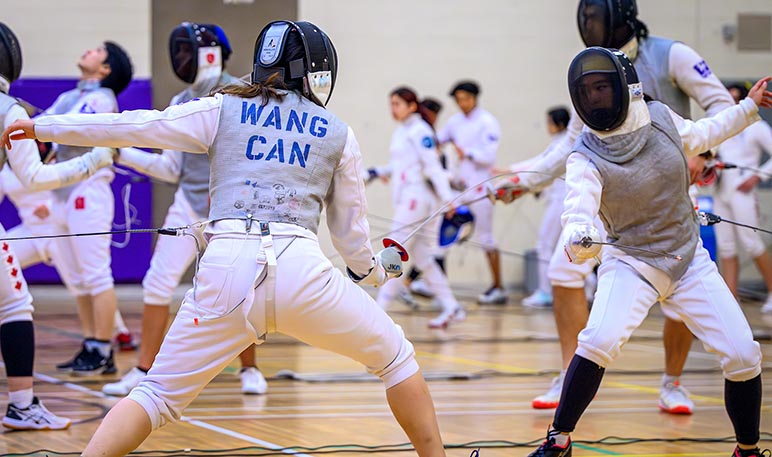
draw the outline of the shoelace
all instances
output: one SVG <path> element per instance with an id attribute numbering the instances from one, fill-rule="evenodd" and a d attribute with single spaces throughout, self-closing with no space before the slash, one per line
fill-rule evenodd
<path id="1" fill-rule="evenodd" d="M 760 452 L 760 457 L 772 457 L 772 451 L 769 449 L 765 449 Z"/>
<path id="2" fill-rule="evenodd" d="M 478 449 L 472 451 L 470 455 L 470 457 L 479 457 L 479 449 L 480 451 L 479 447 Z"/>

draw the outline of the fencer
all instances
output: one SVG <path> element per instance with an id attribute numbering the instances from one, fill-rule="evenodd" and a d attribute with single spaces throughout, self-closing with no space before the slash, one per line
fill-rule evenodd
<path id="1" fill-rule="evenodd" d="M 476 200 L 486 194 L 485 187 L 478 184 L 493 176 L 492 171 L 495 161 L 501 135 L 500 125 L 494 116 L 480 106 L 478 100 L 480 88 L 477 83 L 470 81 L 462 81 L 455 85 L 450 92 L 461 112 L 454 114 L 443 127 L 437 131 L 437 138 L 440 144 L 452 144 L 457 154 L 459 162 L 456 179 L 465 187 L 478 185 L 475 190 L 467 195 L 476 202 L 470 205 L 470 210 L 475 216 L 475 230 L 471 239 L 485 251 L 492 277 L 492 285 L 483 293 L 478 296 L 478 304 L 504 304 L 508 300 L 501 278 L 499 251 L 493 235 L 493 202 L 483 198 Z"/>
<path id="2" fill-rule="evenodd" d="M 319 27 L 307 22 L 276 21 L 267 25 L 259 34 L 255 48 L 252 85 L 224 87 L 218 94 L 167 108 L 163 112 L 142 110 L 113 114 L 55 116 L 11 124 L 2 138 L 8 141 L 10 132 L 20 130 L 14 137 L 40 137 L 67 143 L 149 147 L 210 154 L 210 224 L 205 233 L 210 239 L 193 286 L 188 292 L 147 377 L 109 412 L 84 451 L 83 456 L 118 456 L 135 449 L 156 427 L 179 419 L 182 411 L 215 375 L 243 349 L 274 331 L 285 333 L 312 345 L 346 355 L 364 364 L 385 382 L 387 398 L 394 414 L 420 456 L 444 456 L 432 401 L 409 342 L 401 330 L 364 290 L 334 267 L 322 253 L 316 235 L 321 211 L 324 206 L 333 244 L 345 260 L 351 280 L 376 286 L 402 273 L 400 254 L 393 247 L 374 254 L 370 241 L 361 157 L 353 131 L 324 107 L 333 91 L 337 72 L 337 56 L 332 43 Z"/>
<path id="3" fill-rule="evenodd" d="M 202 225 L 190 230 L 195 238 L 160 236 L 155 246 L 149 269 L 143 279 L 143 303 L 142 336 L 138 363 L 117 382 L 105 384 L 102 389 L 105 394 L 125 396 L 136 386 L 149 370 L 160 348 L 169 318 L 169 306 L 182 277 L 196 257 L 198 249 L 206 246 Z M 242 82 L 225 70 L 226 63 L 232 52 L 231 46 L 223 29 L 217 25 L 184 22 L 172 30 L 169 39 L 171 65 L 175 75 L 189 86 L 172 98 L 170 105 L 187 102 L 195 98 L 209 95 L 214 89 Z M 135 148 L 125 148 L 120 151 L 120 164 L 164 181 L 178 184 L 173 203 L 166 214 L 164 227 L 183 227 L 206 219 L 209 211 L 209 161 L 206 155 L 192 154 L 174 150 L 165 150 L 160 154 L 151 154 Z M 262 374 L 256 367 L 254 346 L 249 346 L 240 356 L 242 366 L 240 375 L 242 393 L 261 394 L 267 393 L 267 384 Z"/>
<path id="4" fill-rule="evenodd" d="M 9 403 L 1 424 L 9 428 L 27 430 L 56 430 L 68 428 L 71 423 L 70 419 L 58 416 L 48 410 L 33 392 L 33 373 L 35 348 L 32 299 L 14 251 L 7 242 L 0 242 L 0 257 L 3 265 L 0 269 L 0 347 L 8 381 Z M 105 148 L 98 148 L 69 161 L 52 165 L 43 164 L 34 141 L 23 140 L 15 143 L 13 149 L 4 145 L 0 146 L 0 164 L 8 162 L 23 185 L 32 190 L 45 190 L 69 185 L 92 176 L 100 170 L 112 165 L 113 150 Z M 0 122 L 5 128 L 20 120 L 29 120 L 28 115 L 16 99 L 8 95 L 9 85 L 20 77 L 22 66 L 21 48 L 16 36 L 6 24 L 0 22 Z M 5 235 L 5 231 L 0 223 L 0 235 Z"/>
<path id="5" fill-rule="evenodd" d="M 700 241 L 698 221 L 688 191 L 691 180 L 687 160 L 731 137 L 759 119 L 758 106 L 772 107 L 772 93 L 766 91 L 768 78 L 759 81 L 746 101 L 697 122 L 685 120 L 661 102 L 644 102 L 645 81 L 642 85 L 632 63 L 621 51 L 591 46 L 577 55 L 569 66 L 568 85 L 574 110 L 586 125 L 568 158 L 562 244 L 568 259 L 578 264 L 602 254 L 596 295 L 586 328 L 580 332 L 577 349 L 566 373 L 562 395 L 546 440 L 528 457 L 571 457 L 572 446 L 569 434 L 598 391 L 606 367 L 619 355 L 621 349 L 656 301 L 681 319 L 709 351 L 718 354 L 725 381 L 725 404 L 738 444 L 733 457 L 761 456 L 758 443 L 761 400 L 761 351 L 740 308 Z M 600 247 L 601 235 L 594 222 L 600 215 L 610 243 L 619 245 Z M 629 250 L 627 246 L 649 250 Z M 652 251 L 667 252 L 667 257 Z"/>
<path id="6" fill-rule="evenodd" d="M 425 119 L 416 94 L 411 88 L 399 87 L 390 93 L 390 106 L 392 117 L 400 123 L 391 138 L 389 166 L 392 178 L 392 199 L 395 210 L 390 236 L 398 240 L 403 240 L 417 224 L 426 219 L 438 207 L 437 198 L 442 202 L 450 202 L 453 198 L 448 178 L 440 162 L 433 130 Z M 431 291 L 442 306 L 442 313 L 428 322 L 429 328 L 443 328 L 465 318 L 465 312 L 452 293 L 446 276 L 434 258 L 438 249 L 437 236 L 431 224 L 426 224 L 417 234 L 405 242 L 404 247 L 410 252 L 416 266 L 422 273 Z M 387 282 L 378 292 L 377 301 L 384 309 L 396 298 L 400 289 L 406 292 L 407 287 L 401 278 Z"/>
<path id="7" fill-rule="evenodd" d="M 758 122 L 734 137 L 721 144 L 717 149 L 721 161 L 739 165 L 735 168 L 722 170 L 714 190 L 714 212 L 728 219 L 753 226 L 758 226 L 760 219 L 758 197 L 756 187 L 761 181 L 772 177 L 772 159 L 759 166 L 764 151 L 772 151 L 772 129 L 767 122 Z M 721 273 L 733 294 L 737 296 L 739 266 L 737 244 L 740 244 L 753 260 L 761 275 L 769 292 L 766 300 L 761 309 L 762 313 L 772 313 L 772 259 L 766 245 L 758 232 L 728 224 L 718 224 L 715 229 Z M 747 96 L 748 91 L 743 85 L 735 84 L 727 88 L 737 104 Z"/>
<path id="8" fill-rule="evenodd" d="M 57 369 L 77 375 L 106 374 L 116 373 L 111 342 L 117 301 L 111 267 L 111 236 L 102 236 L 61 238 L 54 241 L 61 254 L 57 260 L 61 268 L 71 272 L 76 282 L 69 286 L 75 292 L 84 338 L 81 348 L 73 359 L 57 365 Z M 95 49 L 87 50 L 78 60 L 80 79 L 76 88 L 61 94 L 52 105 L 37 117 L 69 113 L 114 113 L 118 111 L 117 96 L 130 84 L 133 69 L 129 56 L 117 43 L 106 41 Z M 114 177 L 113 169 L 106 168 L 82 183 L 54 190 L 55 198 L 52 205 L 52 217 L 56 224 L 66 227 L 69 233 L 112 231 L 115 201 L 110 184 Z M 63 163 L 88 152 L 91 148 L 58 144 L 54 144 L 57 163 Z"/>
<path id="9" fill-rule="evenodd" d="M 730 95 L 700 55 L 685 44 L 673 40 L 649 35 L 648 28 L 637 16 L 636 0 L 581 0 L 578 6 L 577 17 L 580 34 L 586 46 L 600 46 L 620 49 L 630 57 L 649 96 L 664 103 L 684 118 L 691 118 L 690 99 L 694 100 L 710 116 L 734 104 Z M 557 245 L 550 262 L 549 277 L 553 287 L 553 310 L 557 325 L 564 368 L 546 393 L 534 398 L 533 407 L 552 408 L 557 406 L 566 369 L 576 348 L 577 336 L 587 321 L 589 309 L 585 291 L 585 279 L 597 265 L 590 261 L 580 265 L 568 263 L 561 247 Z M 680 379 L 694 337 L 676 315 L 663 310 L 666 316 L 663 338 L 665 353 L 665 372 L 662 379 L 658 405 L 665 412 L 677 414 L 692 414 L 694 405 Z M 558 147 L 546 150 L 530 169 L 541 173 L 520 174 L 518 186 L 535 191 L 550 183 L 553 178 L 564 174 L 566 159 L 582 128 L 582 120 L 576 116 L 572 116 L 565 139 Z M 690 174 L 696 178 L 702 171 L 706 159 L 699 156 L 690 159 Z"/>

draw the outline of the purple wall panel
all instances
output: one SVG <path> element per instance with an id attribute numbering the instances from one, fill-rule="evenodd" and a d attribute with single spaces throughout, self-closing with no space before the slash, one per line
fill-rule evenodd
<path id="1" fill-rule="evenodd" d="M 123 194 L 130 184 L 130 203 L 132 210 L 132 228 L 147 228 L 152 226 L 152 183 L 145 177 L 132 172 L 128 175 L 118 172 L 111 186 L 116 200 L 115 209 L 114 228 L 122 228 L 125 218 Z M 141 281 L 149 265 L 153 239 L 151 234 L 134 234 L 125 248 L 112 247 L 112 263 L 113 275 L 117 283 L 132 283 Z M 51 105 L 59 94 L 76 86 L 77 79 L 21 79 L 11 85 L 10 94 L 23 99 L 33 105 L 44 109 Z M 149 80 L 135 80 L 117 97 L 121 110 L 152 108 L 152 88 Z M 54 268 L 43 265 L 38 265 L 25 270 L 25 277 L 29 283 L 36 284 L 61 282 Z M 19 220 L 16 210 L 10 202 L 6 200 L 0 204 L 0 218 L 7 229 L 18 224 Z M 126 235 L 113 235 L 113 244 L 124 242 Z"/>

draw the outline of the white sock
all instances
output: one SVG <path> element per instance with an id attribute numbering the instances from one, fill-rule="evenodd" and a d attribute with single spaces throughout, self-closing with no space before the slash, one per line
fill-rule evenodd
<path id="1" fill-rule="evenodd" d="M 109 357 L 111 350 L 111 342 L 107 341 L 92 340 L 86 340 L 86 346 L 87 350 L 91 351 L 96 350 L 99 352 L 102 357 Z"/>
<path id="2" fill-rule="evenodd" d="M 672 376 L 665 374 L 663 374 L 662 381 L 661 385 L 664 387 L 668 384 L 675 384 L 678 382 L 679 378 L 678 376 Z"/>
<path id="3" fill-rule="evenodd" d="M 565 447 L 568 442 L 570 438 L 570 435 L 559 432 L 553 429 L 551 429 L 548 435 L 555 439 L 555 444 L 561 447 Z"/>
<path id="4" fill-rule="evenodd" d="M 114 329 L 117 333 L 121 334 L 125 333 L 129 333 L 129 331 L 125 323 L 119 310 L 117 308 L 115 314 L 114 320 L 115 319 Z"/>
<path id="5" fill-rule="evenodd" d="M 18 408 L 23 409 L 27 408 L 32 404 L 34 395 L 33 392 L 33 388 L 29 388 L 16 391 L 9 392 L 9 402 Z"/>

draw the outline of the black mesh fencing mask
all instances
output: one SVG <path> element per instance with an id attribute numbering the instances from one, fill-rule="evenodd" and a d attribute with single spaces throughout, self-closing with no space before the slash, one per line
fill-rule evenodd
<path id="1" fill-rule="evenodd" d="M 620 51 L 597 47 L 591 47 L 582 51 L 573 59 L 568 72 L 568 82 L 571 99 L 576 112 L 588 127 L 597 131 L 610 131 L 620 126 L 626 120 L 632 92 L 634 98 L 642 95 L 642 88 L 632 64 L 625 54 Z"/>
<path id="2" fill-rule="evenodd" d="M 580 34 L 585 46 L 596 46 L 616 48 L 621 47 L 632 38 L 635 32 L 637 13 L 637 8 L 635 0 L 580 0 L 577 12 L 577 21 Z"/>
<path id="3" fill-rule="evenodd" d="M 219 26 L 212 24 L 200 24 L 188 22 L 183 22 L 172 31 L 169 40 L 169 47 L 172 69 L 177 77 L 188 84 L 194 83 L 203 71 L 212 66 L 221 73 L 224 61 L 228 59 L 231 49 L 229 42 L 223 31 Z"/>
<path id="4" fill-rule="evenodd" d="M 326 106 L 331 96 L 336 80 L 338 62 L 334 45 L 327 35 L 317 26 L 307 21 L 276 21 L 267 25 L 260 33 L 255 43 L 252 82 L 257 83 L 265 82 L 272 74 L 279 73 L 285 82 L 303 79 L 303 92 L 306 97 L 321 106 Z M 292 56 L 286 46 L 291 32 L 296 32 L 302 41 L 303 51 Z"/>
<path id="5" fill-rule="evenodd" d="M 22 66 L 22 60 L 21 49 L 17 38 L 8 26 L 0 21 L 0 74 L 11 83 L 19 77 Z"/>

